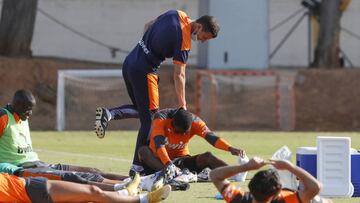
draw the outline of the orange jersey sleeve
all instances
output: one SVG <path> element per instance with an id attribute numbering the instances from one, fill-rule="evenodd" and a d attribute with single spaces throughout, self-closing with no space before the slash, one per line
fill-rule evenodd
<path id="1" fill-rule="evenodd" d="M 229 203 L 236 199 L 241 199 L 245 194 L 244 192 L 239 189 L 241 188 L 236 188 L 235 185 L 231 184 L 228 184 L 223 190 L 221 193 L 225 201 Z"/>
<path id="2" fill-rule="evenodd" d="M 150 138 L 150 147 L 153 152 L 161 161 L 164 165 L 168 164 L 168 163 L 170 160 L 170 158 L 165 147 L 166 142 L 165 139 L 166 139 L 165 134 L 165 130 L 167 121 L 163 119 L 154 119 L 152 123 L 152 126 Z"/>
<path id="3" fill-rule="evenodd" d="M 0 137 L 2 136 L 7 126 L 8 122 L 8 116 L 6 113 L 2 115 L 0 115 Z"/>
<path id="4" fill-rule="evenodd" d="M 157 136 L 160 135 L 165 136 L 165 132 L 166 124 L 167 123 L 166 120 L 162 119 L 154 119 L 152 123 L 151 133 L 150 138 L 152 139 Z"/>
<path id="5" fill-rule="evenodd" d="M 279 200 L 283 200 L 286 203 L 301 203 L 301 201 L 299 197 L 298 192 L 289 190 L 281 190 L 281 191 L 277 199 Z"/>
<path id="6" fill-rule="evenodd" d="M 198 117 L 195 117 L 193 122 L 192 125 L 191 129 L 192 133 L 197 135 L 203 138 L 205 138 L 206 134 L 210 133 L 211 131 L 206 125 L 206 123 Z"/>
<path id="7" fill-rule="evenodd" d="M 221 149 L 225 151 L 229 151 L 229 147 L 231 146 L 228 142 L 221 138 L 218 138 L 214 145 L 216 148 Z"/>
<path id="8" fill-rule="evenodd" d="M 221 149 L 227 151 L 231 145 L 224 140 L 225 139 L 220 138 L 217 136 L 206 126 L 205 122 L 200 119 L 201 118 L 196 117 L 193 123 L 193 124 L 192 128 L 194 129 L 194 133 L 202 137 L 207 140 L 210 144 L 219 149 Z"/>
<path id="9" fill-rule="evenodd" d="M 171 161 L 167 152 L 166 148 L 165 147 L 161 147 L 159 148 L 158 148 L 156 152 L 157 156 L 161 161 L 164 165 L 168 165 Z"/>

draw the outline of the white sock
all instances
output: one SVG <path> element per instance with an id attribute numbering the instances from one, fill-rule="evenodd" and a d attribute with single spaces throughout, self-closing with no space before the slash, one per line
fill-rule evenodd
<path id="1" fill-rule="evenodd" d="M 114 190 L 117 191 L 123 189 L 125 189 L 126 185 L 130 182 L 131 182 L 132 179 L 131 178 L 127 178 L 123 180 L 123 182 L 115 184 L 114 185 Z"/>
<path id="2" fill-rule="evenodd" d="M 119 195 L 124 196 L 129 196 L 129 193 L 127 189 L 121 189 L 123 190 L 119 190 L 117 191 Z"/>
<path id="3" fill-rule="evenodd" d="M 116 191 L 124 189 L 127 183 L 117 183 L 119 184 L 114 184 L 114 191 Z"/>
<path id="4" fill-rule="evenodd" d="M 105 109 L 105 111 L 109 122 L 112 118 L 112 116 L 109 110 L 107 109 Z"/>
<path id="5" fill-rule="evenodd" d="M 155 180 L 157 177 L 161 172 L 160 170 L 159 172 L 157 172 L 153 174 L 145 176 L 142 176 L 141 179 L 140 184 L 141 188 L 145 190 L 150 192 L 151 190 L 152 185 L 153 185 Z"/>
<path id="6" fill-rule="evenodd" d="M 147 196 L 149 195 L 145 194 L 141 194 L 139 195 L 140 203 L 148 203 L 148 199 Z"/>

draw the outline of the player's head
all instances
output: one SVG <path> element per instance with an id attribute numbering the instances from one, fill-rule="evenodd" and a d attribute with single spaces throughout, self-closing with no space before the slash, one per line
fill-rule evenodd
<path id="1" fill-rule="evenodd" d="M 29 118 L 32 114 L 32 108 L 36 105 L 36 101 L 35 98 L 31 92 L 27 90 L 20 90 L 16 91 L 13 97 L 12 104 L 13 109 L 19 116 L 21 120 L 25 120 Z"/>
<path id="2" fill-rule="evenodd" d="M 273 198 L 273 197 L 279 193 L 282 187 L 278 173 L 274 170 L 270 169 L 266 170 L 260 171 L 256 173 L 249 183 L 248 187 L 249 187 L 250 192 L 256 201 L 261 202 L 270 202 Z"/>
<path id="3" fill-rule="evenodd" d="M 179 108 L 175 113 L 173 118 L 173 122 L 172 123 L 174 128 L 177 133 L 185 133 L 189 131 L 191 127 L 193 121 L 193 117 L 191 113 L 183 108 Z"/>
<path id="4" fill-rule="evenodd" d="M 219 25 L 215 17 L 206 15 L 204 15 L 196 20 L 193 26 L 192 31 L 192 36 L 193 40 L 197 40 L 203 42 L 213 38 L 216 38 L 220 29 Z"/>

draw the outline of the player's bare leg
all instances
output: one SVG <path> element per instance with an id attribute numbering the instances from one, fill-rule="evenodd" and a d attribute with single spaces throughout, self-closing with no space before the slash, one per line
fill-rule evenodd
<path id="1" fill-rule="evenodd" d="M 156 157 L 148 146 L 144 146 L 139 149 L 139 156 L 140 160 L 151 168 L 156 171 L 159 171 L 161 170 L 166 166 Z"/>
<path id="2" fill-rule="evenodd" d="M 116 192 L 108 192 L 102 190 L 96 186 L 90 185 L 85 185 L 68 182 L 63 181 L 59 181 L 49 180 L 47 183 L 48 190 L 53 202 L 88 202 L 112 202 L 117 203 L 128 202 L 132 203 L 145 202 L 153 203 L 161 201 L 167 198 L 171 190 L 171 186 L 167 185 L 159 189 L 144 195 L 136 196 L 123 196 Z"/>
<path id="3" fill-rule="evenodd" d="M 208 167 L 208 168 L 212 169 L 224 166 L 227 166 L 227 164 L 222 160 L 213 155 L 211 152 L 206 152 L 202 154 L 197 155 L 196 164 L 198 168 L 204 168 Z"/>

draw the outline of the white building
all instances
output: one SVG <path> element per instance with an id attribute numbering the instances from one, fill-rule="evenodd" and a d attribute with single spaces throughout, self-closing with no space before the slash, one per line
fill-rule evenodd
<path id="1" fill-rule="evenodd" d="M 72 28 L 77 32 L 81 33 L 104 44 L 127 51 L 131 50 L 141 37 L 144 24 L 169 9 L 182 9 L 193 19 L 199 18 L 200 0 L 76 0 L 39 0 L 35 29 L 32 46 L 33 54 L 37 56 L 52 56 L 106 62 L 121 63 L 127 53 L 119 53 L 113 58 L 109 49 L 71 31 L 67 28 Z M 281 48 L 269 62 L 271 66 L 308 66 L 308 22 L 306 17 Z M 269 29 L 301 8 L 301 0 L 268 0 L 268 29 Z M 360 0 L 353 0 L 348 9 L 342 17 L 342 26 L 360 36 L 360 26 L 357 19 L 360 19 Z M 341 33 L 341 47 L 356 67 L 360 67 L 360 41 L 346 33 Z M 272 32 L 268 32 L 268 54 L 272 52 L 301 15 L 301 13 L 284 25 Z M 196 44 L 192 49 L 189 64 L 197 65 L 198 50 Z M 238 46 L 239 54 L 244 53 L 252 47 Z M 238 8 L 238 12 L 248 11 L 249 8 Z M 221 0 L 225 4 L 233 0 Z M 224 16 L 233 14 L 225 11 Z M 46 14 L 50 15 L 55 19 L 50 19 Z M 241 0 L 245 2 L 254 0 Z M 239 22 L 235 18 L 234 23 Z"/>

